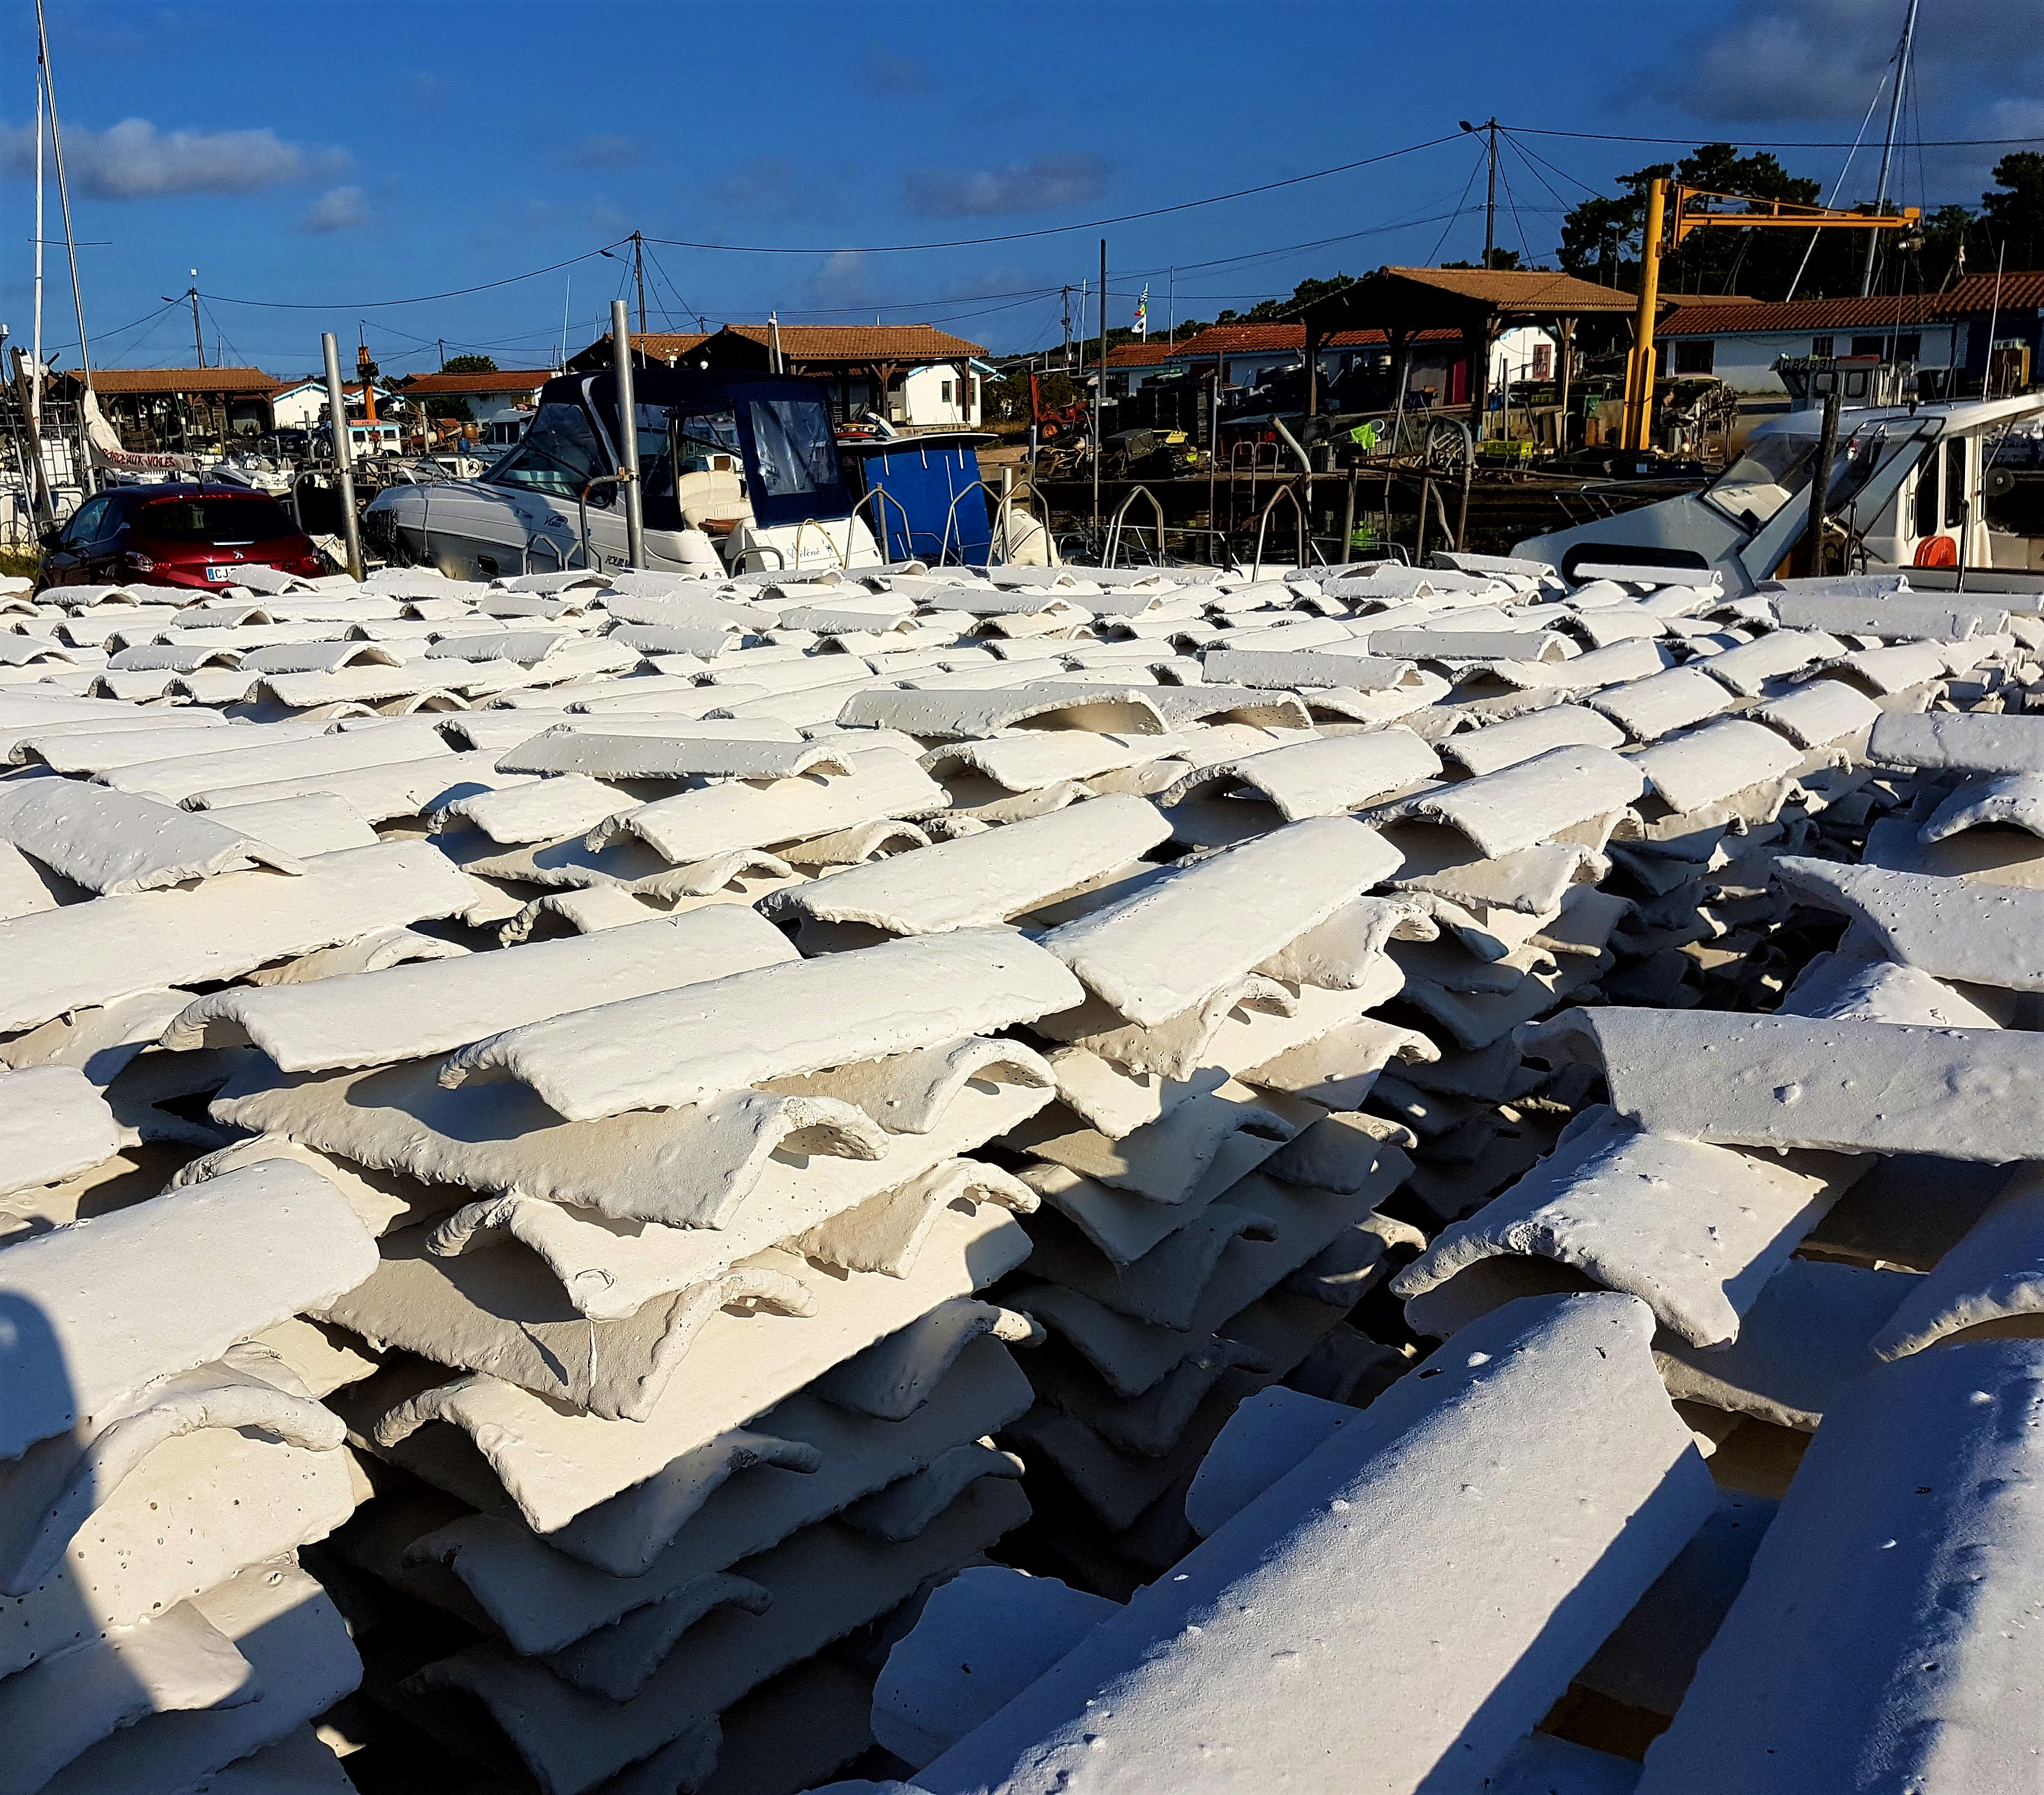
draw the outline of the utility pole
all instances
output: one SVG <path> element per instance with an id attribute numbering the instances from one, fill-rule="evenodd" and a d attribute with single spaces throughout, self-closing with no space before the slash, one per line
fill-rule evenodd
<path id="1" fill-rule="evenodd" d="M 1071 320 L 1070 314 L 1070 287 L 1068 283 L 1061 289 L 1062 311 L 1062 367 L 1069 373 L 1070 365 Z"/>
<path id="2" fill-rule="evenodd" d="M 1875 198 L 1876 212 L 1884 209 L 1888 198 L 1891 168 L 1901 114 L 1919 7 L 1919 0 L 1908 0 L 1904 28 L 1895 58 L 1895 78 Z M 1869 231 L 1862 277 L 1862 297 L 1871 296 L 1877 254 L 1881 233 L 1877 229 Z"/>
<path id="3" fill-rule="evenodd" d="M 636 229 L 632 234 L 634 273 L 636 286 L 638 329 L 642 336 L 647 332 L 647 326 L 644 267 L 643 234 Z"/>
<path id="4" fill-rule="evenodd" d="M 440 371 L 444 372 L 446 369 L 446 362 L 444 339 L 439 339 L 438 343 Z"/>
<path id="5" fill-rule="evenodd" d="M 201 323 L 196 279 L 197 271 L 195 267 L 190 271 L 193 284 L 188 292 L 194 326 L 197 367 L 203 370 L 206 366 Z"/>
<path id="6" fill-rule="evenodd" d="M 1485 236 L 1482 266 L 1488 270 L 1493 264 L 1495 246 L 1496 197 L 1497 172 L 1497 121 L 1494 115 L 1481 126 L 1464 120 L 1459 121 L 1462 130 L 1469 134 L 1484 133 L 1487 139 L 1487 187 L 1485 214 Z"/>

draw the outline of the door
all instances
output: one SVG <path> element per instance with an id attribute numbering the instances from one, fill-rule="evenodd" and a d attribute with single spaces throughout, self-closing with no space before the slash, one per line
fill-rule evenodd
<path id="1" fill-rule="evenodd" d="M 114 506 L 112 494 L 100 494 L 86 500 L 61 528 L 56 541 L 44 555 L 44 575 L 46 583 L 52 586 L 88 583 L 95 581 L 91 552 Z"/>

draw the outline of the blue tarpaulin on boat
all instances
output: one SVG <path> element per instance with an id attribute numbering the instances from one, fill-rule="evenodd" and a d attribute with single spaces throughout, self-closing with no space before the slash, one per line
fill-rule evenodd
<path id="1" fill-rule="evenodd" d="M 982 477 L 973 444 L 948 439 L 909 439 L 859 447 L 867 490 L 879 488 L 888 496 L 863 508 L 869 524 L 877 511 L 885 517 L 884 552 L 889 560 L 916 558 L 984 566 L 989 559 L 992 536 L 986 493 L 970 491 Z"/>

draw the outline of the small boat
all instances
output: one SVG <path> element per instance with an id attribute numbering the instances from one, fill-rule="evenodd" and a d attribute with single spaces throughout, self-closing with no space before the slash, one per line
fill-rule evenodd
<path id="1" fill-rule="evenodd" d="M 885 557 L 845 480 L 824 385 L 807 379 L 646 367 L 634 379 L 645 566 L 656 571 L 705 574 L 881 566 Z M 561 375 L 547 382 L 524 435 L 476 479 L 388 485 L 365 509 L 363 529 L 369 546 L 396 563 L 435 566 L 453 578 L 486 578 L 560 569 L 624 570 L 628 564 L 615 374 L 607 371 Z"/>

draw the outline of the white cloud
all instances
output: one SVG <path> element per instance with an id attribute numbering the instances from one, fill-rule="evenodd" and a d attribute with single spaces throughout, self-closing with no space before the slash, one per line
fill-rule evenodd
<path id="1" fill-rule="evenodd" d="M 613 133 L 601 133 L 582 139 L 574 153 L 574 160 L 579 167 L 593 170 L 632 166 L 640 160 L 642 152 L 640 144 L 630 136 Z"/>
<path id="2" fill-rule="evenodd" d="M 325 234 L 367 226 L 373 220 L 361 187 L 348 185 L 331 189 L 320 195 L 302 218 L 301 228 L 309 233 Z"/>
<path id="3" fill-rule="evenodd" d="M 911 171 L 904 177 L 909 210 L 925 217 L 987 217 L 1038 212 L 1096 202 L 1105 191 L 1108 165 L 1103 157 L 1085 152 L 1048 152 L 998 169 L 967 173 L 938 170 Z"/>
<path id="4" fill-rule="evenodd" d="M 202 194 L 246 194 L 298 180 L 333 165 L 336 158 L 282 140 L 271 129 L 224 131 L 160 130 L 150 121 L 132 117 L 102 132 L 75 127 L 64 134 L 66 171 L 74 191 L 83 198 L 116 200 L 167 198 Z M 32 177 L 34 171 L 34 135 L 32 126 L 0 127 L 0 170 L 10 175 Z"/>

